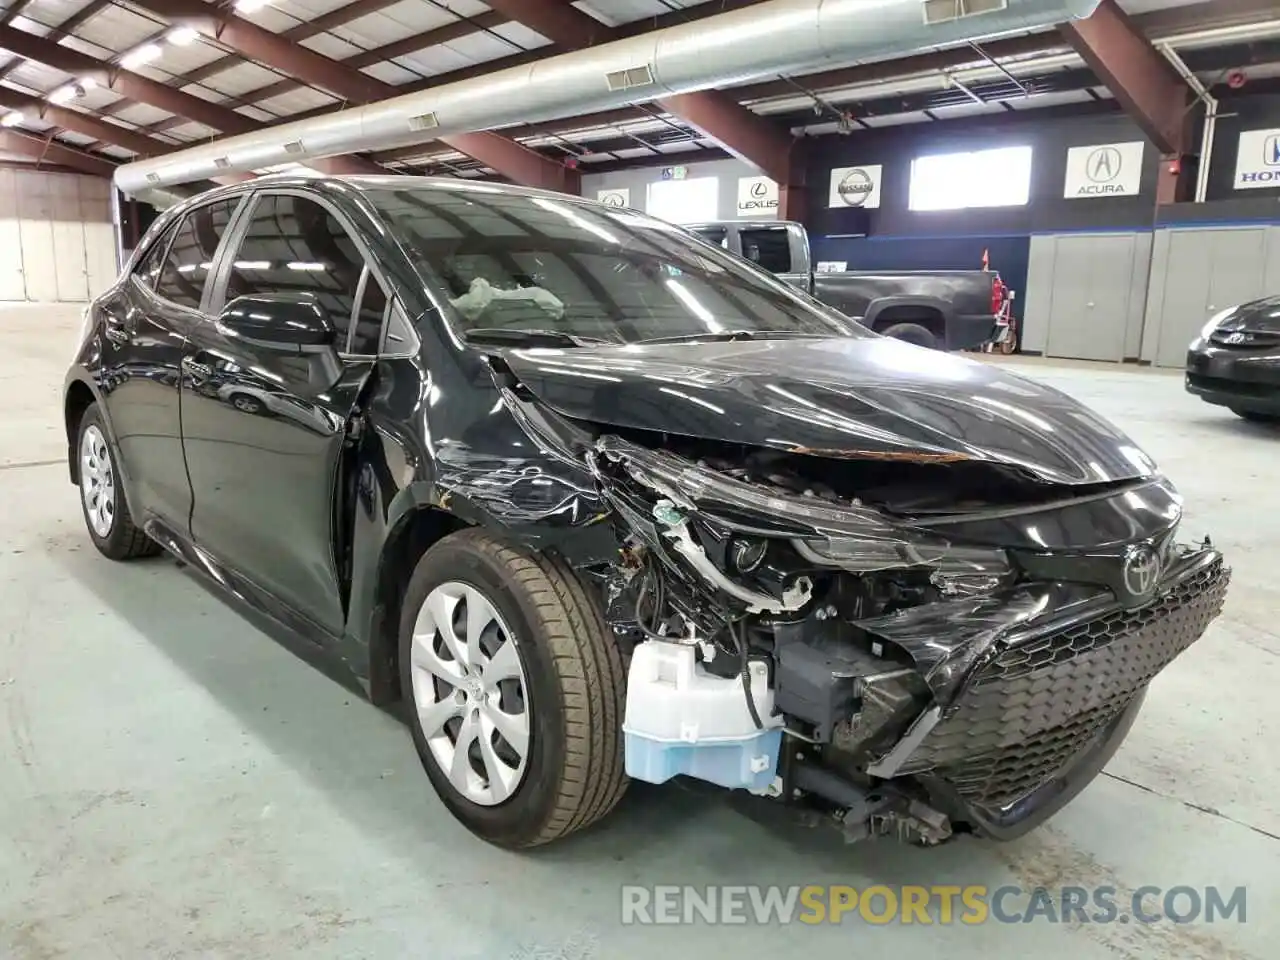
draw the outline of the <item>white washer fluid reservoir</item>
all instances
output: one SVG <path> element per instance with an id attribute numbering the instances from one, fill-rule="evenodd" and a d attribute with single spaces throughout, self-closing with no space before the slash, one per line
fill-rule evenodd
<path id="1" fill-rule="evenodd" d="M 751 692 L 764 729 L 758 729 L 748 709 L 741 675 L 723 679 L 708 672 L 698 661 L 695 646 L 650 640 L 636 646 L 629 669 L 624 724 L 626 774 L 635 779 L 661 784 L 675 775 L 685 775 L 727 787 L 764 791 L 775 779 L 782 734 L 781 718 L 773 717 L 773 692 L 769 689 L 767 665 L 751 663 Z"/>

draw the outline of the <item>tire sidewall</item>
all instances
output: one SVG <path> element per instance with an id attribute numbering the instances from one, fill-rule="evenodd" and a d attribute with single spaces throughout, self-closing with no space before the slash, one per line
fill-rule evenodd
<path id="1" fill-rule="evenodd" d="M 938 341 L 934 334 L 925 327 L 919 324 L 910 322 L 894 323 L 882 330 L 882 335 L 914 345 L 930 349 L 937 349 Z"/>
<path id="2" fill-rule="evenodd" d="M 124 499 L 122 479 L 110 434 L 102 418 L 98 404 L 91 404 L 82 417 L 77 431 L 75 453 L 77 459 L 78 495 L 86 529 L 97 548 L 109 558 L 122 553 L 124 549 L 121 516 Z M 96 426 L 104 438 L 111 470 L 114 489 L 114 501 L 111 529 L 106 537 L 100 536 L 94 528 L 89 515 L 83 492 L 84 479 L 83 466 L 81 462 L 84 437 L 90 426 Z"/>
<path id="3" fill-rule="evenodd" d="M 426 773 L 448 809 L 469 828 L 491 842 L 515 846 L 536 832 L 554 811 L 565 762 L 565 714 L 558 676 L 540 627 L 541 620 L 527 592 L 511 580 L 509 574 L 470 537 L 456 535 L 441 542 L 423 557 L 411 578 L 406 591 L 399 630 L 399 664 L 406 718 Z M 496 806 L 477 805 L 457 792 L 432 755 L 416 716 L 411 648 L 413 631 L 420 610 L 431 590 L 446 582 L 464 583 L 480 591 L 492 603 L 509 630 L 508 641 L 513 641 L 526 677 L 526 709 L 531 710 L 530 743 L 523 779 L 511 797 Z"/>

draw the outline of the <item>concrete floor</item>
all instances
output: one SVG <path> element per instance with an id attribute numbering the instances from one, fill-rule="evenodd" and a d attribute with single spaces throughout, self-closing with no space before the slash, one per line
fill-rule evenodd
<path id="1" fill-rule="evenodd" d="M 841 848 L 828 833 L 760 823 L 724 804 L 677 789 L 636 788 L 604 827 L 542 852 L 513 856 L 466 835 L 436 801 L 403 728 L 251 627 L 166 560 L 110 564 L 91 548 L 64 464 L 58 403 L 78 310 L 0 310 L 0 796 L 0 958 L 171 957 L 530 958 L 747 957 L 876 955 L 965 958 L 1274 958 L 1280 885 L 1280 590 L 1279 433 L 1255 427 L 1185 396 L 1176 374 L 1013 360 L 1012 366 L 1063 387 L 1125 426 L 1179 484 L 1187 499 L 1186 534 L 1211 532 L 1236 566 L 1225 616 L 1156 682 L 1133 733 L 1104 775 L 1043 830 L 1001 848 L 970 841 L 922 852 L 886 842 Z M 694 885 L 768 883 L 1062 885 L 1248 886 L 1247 923 L 929 926 L 622 927 L 619 888 L 626 883 Z"/>

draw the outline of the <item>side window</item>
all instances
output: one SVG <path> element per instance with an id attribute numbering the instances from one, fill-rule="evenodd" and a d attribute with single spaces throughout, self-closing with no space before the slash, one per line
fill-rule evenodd
<path id="1" fill-rule="evenodd" d="M 176 224 L 171 224 L 150 247 L 135 269 L 134 275 L 137 280 L 149 288 L 154 289 L 170 242 L 176 229 Z"/>
<path id="2" fill-rule="evenodd" d="M 174 303 L 196 309 L 200 306 L 205 282 L 212 268 L 212 262 L 222 236 L 240 200 L 234 197 L 200 207 L 189 212 L 179 225 L 154 285 L 156 294 Z"/>
<path id="3" fill-rule="evenodd" d="M 741 230 L 742 255 L 770 273 L 789 273 L 792 268 L 792 262 L 788 232 L 781 228 L 766 228 Z"/>
<path id="4" fill-rule="evenodd" d="M 727 230 L 722 227 L 707 227 L 696 229 L 693 231 L 704 240 L 715 245 L 727 248 Z"/>
<path id="5" fill-rule="evenodd" d="M 366 268 L 366 276 L 362 295 L 348 350 L 351 354 L 364 355 L 372 355 L 379 353 L 379 342 L 388 304 L 388 297 L 380 282 L 372 272 Z"/>
<path id="6" fill-rule="evenodd" d="M 351 331 L 351 321 L 365 263 L 349 234 L 324 206 L 308 198 L 285 195 L 266 195 L 259 198 L 228 275 L 226 302 L 241 296 L 298 293 L 312 293 L 329 314 L 337 331 L 339 344 L 346 344 Z M 352 351 L 376 353 L 386 298 L 372 274 L 366 286 Z"/>

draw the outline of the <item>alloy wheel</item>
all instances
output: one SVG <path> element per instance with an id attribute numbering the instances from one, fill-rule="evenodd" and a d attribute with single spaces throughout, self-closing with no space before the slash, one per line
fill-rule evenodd
<path id="1" fill-rule="evenodd" d="M 506 801 L 520 785 L 527 767 L 531 729 L 527 679 L 512 635 L 491 602 L 476 587 L 453 581 L 436 586 L 428 595 L 416 618 L 411 647 L 413 692 L 418 724 L 436 763 L 458 793 L 476 805 L 493 806 Z"/>
<path id="2" fill-rule="evenodd" d="M 111 533 L 115 517 L 115 489 L 113 469 L 105 437 L 97 425 L 90 425 L 85 430 L 81 441 L 80 458 L 80 485 L 87 518 L 94 532 L 101 538 L 107 538 Z"/>

